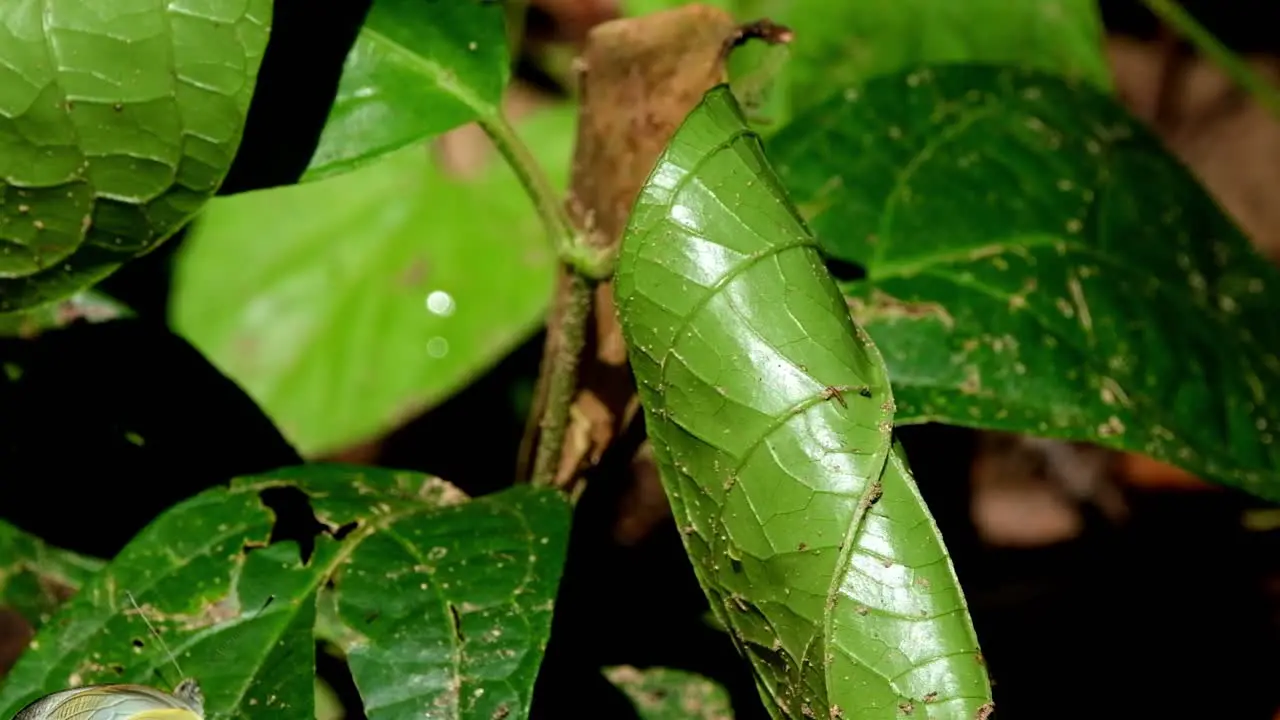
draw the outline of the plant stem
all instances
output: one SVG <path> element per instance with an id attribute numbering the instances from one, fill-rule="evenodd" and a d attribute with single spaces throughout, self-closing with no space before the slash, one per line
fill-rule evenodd
<path id="1" fill-rule="evenodd" d="M 559 327 L 551 329 L 559 343 L 549 358 L 550 367 L 542 369 L 544 373 L 549 373 L 547 397 L 540 425 L 540 432 L 531 479 L 532 484 L 548 486 L 554 485 L 559 466 L 568 425 L 570 406 L 577 388 L 577 369 L 585 343 L 586 326 L 592 305 L 592 286 L 584 276 L 571 272 L 568 277 L 569 286 L 565 295 L 565 304 L 558 318 Z"/>
<path id="2" fill-rule="evenodd" d="M 587 320 L 591 312 L 593 292 L 592 280 L 606 279 L 612 273 L 613 255 L 589 246 L 582 235 L 576 231 L 567 210 L 537 161 L 502 113 L 497 112 L 482 117 L 479 123 L 513 170 L 533 202 L 560 260 L 571 269 L 560 313 L 553 314 L 549 331 L 557 344 L 541 371 L 546 378 L 547 390 L 531 479 L 534 484 L 553 486 L 558 471 L 567 430 L 570 409 L 578 383 L 577 370 L 585 344 Z"/>
<path id="3" fill-rule="evenodd" d="M 1142 0 L 1155 15 L 1189 41 L 1202 53 L 1220 66 L 1235 83 L 1247 91 L 1275 117 L 1280 118 L 1280 89 L 1270 83 L 1202 26 L 1174 0 Z"/>
<path id="4" fill-rule="evenodd" d="M 515 173 L 534 204 L 559 258 L 578 273 L 592 279 L 605 279 L 612 273 L 612 255 L 588 246 L 575 230 L 566 208 L 536 159 L 501 111 L 481 116 L 478 122 Z"/>

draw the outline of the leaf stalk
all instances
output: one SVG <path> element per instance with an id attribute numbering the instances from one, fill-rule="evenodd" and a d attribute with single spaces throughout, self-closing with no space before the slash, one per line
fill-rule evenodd
<path id="1" fill-rule="evenodd" d="M 614 253 L 608 250 L 595 248 L 589 245 L 582 234 L 576 231 L 566 208 L 536 159 L 505 116 L 497 111 L 482 115 L 478 123 L 510 166 L 533 202 L 558 258 L 578 274 L 593 280 L 603 280 L 611 276 L 614 263 Z"/>

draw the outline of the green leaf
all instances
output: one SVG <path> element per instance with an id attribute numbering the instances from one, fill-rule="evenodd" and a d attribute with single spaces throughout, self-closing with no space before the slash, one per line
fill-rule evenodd
<path id="1" fill-rule="evenodd" d="M 970 65 L 933 68 L 869 82 L 863 90 L 816 108 L 774 139 L 769 147 L 783 177 L 831 256 L 866 266 L 867 279 L 843 284 L 855 317 L 873 336 L 886 356 L 899 405 L 899 422 L 937 421 L 1085 441 L 1156 457 L 1215 481 L 1280 500 L 1280 405 L 1280 326 L 1274 319 L 1280 300 L 1280 273 L 1260 257 L 1187 171 L 1113 101 L 1096 90 L 1039 73 Z"/>
<path id="2" fill-rule="evenodd" d="M 617 666 L 603 669 L 608 680 L 625 693 L 632 702 L 639 720 L 733 720 L 733 710 L 729 695 L 721 685 L 701 676 L 684 671 L 665 668 L 638 669 L 630 666 Z"/>
<path id="3" fill-rule="evenodd" d="M 208 718 L 313 718 L 316 597 L 322 585 L 346 628 L 342 640 L 368 716 L 376 720 L 443 713 L 448 717 L 489 719 L 505 706 L 508 718 L 523 718 L 549 631 L 552 605 L 567 545 L 568 505 L 557 492 L 524 487 L 472 501 L 442 481 L 415 473 L 341 466 L 305 466 L 234 481 L 230 488 L 212 489 L 171 509 L 147 528 L 46 626 L 0 688 L 0 716 L 9 716 L 35 697 L 69 686 L 106 681 L 172 686 L 178 680 L 124 594 L 131 591 L 186 671 L 202 682 Z M 275 516 L 262 502 L 261 492 L 294 487 L 309 494 L 317 518 L 330 532 L 317 536 L 311 556 L 304 561 L 294 540 L 270 543 Z"/>
<path id="4" fill-rule="evenodd" d="M 480 0 L 375 0 L 363 28 L 346 61 L 334 105 L 304 180 L 311 180 L 351 170 L 385 154 L 479 118 L 495 116 L 510 73 L 503 3 Z"/>
<path id="5" fill-rule="evenodd" d="M 38 306 L 29 310 L 12 313 L 0 313 L 0 337 L 32 337 L 42 332 L 62 328 L 78 320 L 94 323 L 103 322 L 133 316 L 132 311 L 122 303 L 98 291 L 90 289 L 82 291 L 63 300 Z"/>
<path id="6" fill-rule="evenodd" d="M 449 177 L 435 166 L 425 147 L 411 147 L 356 172 L 315 183 L 243 194 L 214 201 L 183 245 L 176 269 L 171 321 L 212 362 L 246 389 L 304 455 L 315 455 L 373 437 L 454 392 L 522 341 L 542 318 L 554 284 L 555 260 L 533 207 L 513 173 L 495 154 L 480 177 L 466 181 Z M 561 106 L 532 118 L 521 133 L 560 187 L 566 186 L 573 128 L 571 107 Z"/>
<path id="7" fill-rule="evenodd" d="M 792 97 L 816 101 L 843 87 L 880 75 L 928 64 L 979 62 L 1032 68 L 1085 80 L 1105 89 L 1112 87 L 1111 73 L 1103 48 L 1104 31 L 1096 0 L 1036 0 L 1022 3 L 1003 0 L 867 0 L 834 3 L 824 0 L 757 0 L 756 6 L 767 15 L 776 7 L 776 18 L 796 31 Z"/>
<path id="8" fill-rule="evenodd" d="M 333 688 L 321 678 L 317 677 L 315 681 L 316 713 L 316 720 L 343 720 L 346 716 L 346 711 L 341 699 Z"/>
<path id="9" fill-rule="evenodd" d="M 135 682 L 169 688 L 180 680 L 136 613 L 132 612 L 125 593 L 132 592 L 184 669 L 202 682 L 209 718 L 311 717 L 313 661 L 309 618 L 314 615 L 314 591 L 339 549 L 335 542 L 319 542 L 311 567 L 300 563 L 296 543 L 282 543 L 248 552 L 245 547 L 268 542 L 273 516 L 260 502 L 254 486 L 212 490 L 174 508 L 153 523 L 88 583 L 41 631 L 0 688 L 0 716 L 10 717 L 34 698 L 66 687 L 103 682 Z M 268 690 L 290 709 L 267 703 Z M 272 594 L 276 600 L 260 613 L 255 613 Z"/>
<path id="10" fill-rule="evenodd" d="M 386 530 L 373 533 L 354 550 L 326 600 L 334 605 L 331 615 L 343 628 L 336 642 L 344 649 L 368 716 L 373 720 L 433 716 L 481 720 L 525 718 L 550 628 L 551 616 L 567 546 L 570 511 L 566 501 L 557 491 L 521 486 L 459 505 L 447 502 L 429 515 L 421 515 L 418 486 L 401 482 L 398 500 L 388 501 L 390 516 L 405 512 L 405 520 L 377 520 Z M 345 524 L 368 504 L 365 487 L 348 483 L 342 493 L 330 490 L 336 483 L 308 483 L 319 520 L 330 525 Z"/>
<path id="11" fill-rule="evenodd" d="M 690 0 L 621 0 L 621 6 L 622 14 L 628 17 L 641 16 L 664 11 L 683 6 L 693 4 Z M 703 4 L 731 11 L 739 4 L 739 0 L 700 0 L 698 4 Z"/>
<path id="12" fill-rule="evenodd" d="M 218 189 L 237 150 L 269 32 L 271 0 L 205 0 L 196 7 L 159 0 L 102 3 L 91 0 L 20 0 L 8 4 L 0 31 L 0 312 L 16 311 L 69 296 L 103 278 L 130 259 L 155 247 L 185 224 Z"/>
<path id="13" fill-rule="evenodd" d="M 10 607 L 22 615 L 37 628 L 104 565 L 103 561 L 49 546 L 42 541 L 0 520 L 0 607 Z"/>
<path id="14" fill-rule="evenodd" d="M 808 231 L 790 203 L 726 85 L 712 90 L 678 130 L 640 194 L 623 241 L 615 288 L 620 317 L 661 475 L 697 575 L 717 614 L 755 670 L 762 695 L 776 717 L 886 718 L 906 707 L 930 703 L 930 717 L 971 719 L 985 711 L 990 698 L 985 673 L 975 661 L 977 644 L 940 537 L 900 460 L 890 462 L 893 401 L 884 367 L 868 336 L 855 327 Z"/>

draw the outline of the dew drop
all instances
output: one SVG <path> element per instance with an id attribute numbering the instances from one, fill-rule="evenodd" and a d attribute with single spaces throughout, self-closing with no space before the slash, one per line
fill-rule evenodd
<path id="1" fill-rule="evenodd" d="M 429 311 L 442 317 L 447 317 L 452 315 L 456 309 L 456 302 L 449 293 L 441 290 L 437 290 L 430 293 L 426 299 L 426 306 Z"/>

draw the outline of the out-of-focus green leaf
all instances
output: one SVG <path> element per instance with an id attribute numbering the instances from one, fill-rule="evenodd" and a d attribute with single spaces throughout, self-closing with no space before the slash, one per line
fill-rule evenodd
<path id="1" fill-rule="evenodd" d="M 0 606 L 13 608 L 33 626 L 38 627 L 104 565 L 103 561 L 49 546 L 40 540 L 0 520 Z"/>
<path id="2" fill-rule="evenodd" d="M 801 111 L 840 90 L 874 77 L 930 64 L 981 62 L 1041 70 L 1087 81 L 1105 90 L 1112 87 L 1111 73 L 1103 48 L 1104 31 L 1096 0 L 1040 0 L 1012 2 L 1005 0 L 840 0 L 726 0 L 715 3 L 745 22 L 766 17 L 790 27 L 796 34 L 784 77 L 777 79 L 780 93 L 767 107 L 768 127 L 780 127 L 790 119 L 790 110 Z M 630 0 L 624 5 L 630 14 L 640 14 L 685 4 L 674 0 Z"/>
<path id="3" fill-rule="evenodd" d="M 0 337 L 32 337 L 44 331 L 62 328 L 78 320 L 95 323 L 133 316 L 132 311 L 122 303 L 100 292 L 91 289 L 82 291 L 66 299 L 41 305 L 28 310 L 12 313 L 0 313 Z"/>
<path id="4" fill-rule="evenodd" d="M 818 253 L 816 243 L 790 203 L 726 85 L 712 90 L 678 130 L 640 194 L 624 238 L 616 279 L 618 309 L 662 479 L 700 583 L 742 653 L 752 662 L 763 699 L 779 718 L 886 718 L 919 706 L 931 717 L 971 720 L 989 711 L 990 692 L 972 627 L 939 534 L 898 456 L 891 457 L 893 401 L 884 367 L 868 336 L 856 328 Z"/>
<path id="5" fill-rule="evenodd" d="M 106 681 L 171 686 L 178 682 L 125 593 L 131 591 L 186 671 L 200 681 L 206 697 L 206 718 L 313 718 L 316 596 L 321 585 L 333 584 L 325 596 L 335 604 L 345 650 L 370 719 L 434 716 L 461 718 L 524 717 L 549 630 L 552 606 L 567 545 L 568 505 L 557 492 L 525 487 L 471 501 L 445 482 L 415 473 L 336 466 L 304 466 L 239 480 L 179 504 L 149 526 L 46 625 L 0 689 L 0 716 L 8 717 L 35 697 L 69 686 Z M 317 535 L 309 558 L 302 560 L 296 541 L 270 542 L 274 517 L 261 500 L 261 492 L 296 487 L 309 495 L 318 520 L 331 532 Z"/>
<path id="6" fill-rule="evenodd" d="M 0 30 L 0 312 L 13 312 L 66 297 L 109 275 L 124 262 L 155 247 L 185 224 L 218 189 L 236 153 L 269 33 L 271 0 L 205 0 L 194 5 L 158 0 L 101 3 L 90 0 L 12 0 L 6 3 Z"/>
<path id="7" fill-rule="evenodd" d="M 1111 88 L 1111 74 L 1102 46 L 1104 32 L 1096 0 L 1036 0 L 1018 3 L 1005 0 L 856 0 L 838 3 L 826 0 L 743 0 L 743 10 L 770 17 L 791 27 L 797 34 L 789 70 L 792 77 L 791 98 L 798 100 L 798 110 L 831 96 L 832 92 L 881 75 L 929 64 L 979 62 L 1031 68 L 1087 81 L 1101 88 Z"/>
<path id="8" fill-rule="evenodd" d="M 330 685 L 321 678 L 317 677 L 315 681 L 316 703 L 316 720 L 343 720 L 346 716 L 346 710 L 342 703 L 341 699 Z"/>
<path id="9" fill-rule="evenodd" d="M 1280 273 L 1260 256 L 1180 164 L 1105 94 L 1046 74 L 973 66 L 929 69 L 877 80 L 798 119 L 769 145 L 781 173 L 830 255 L 866 267 L 867 279 L 843 283 L 854 315 L 884 351 L 899 403 L 899 422 L 937 421 L 1085 441 L 1151 456 L 1270 499 L 1280 499 L 1280 322 Z"/>
<path id="10" fill-rule="evenodd" d="M 688 5 L 695 4 L 690 0 L 621 0 L 620 4 L 622 12 L 625 16 L 634 17 L 646 15 Z M 697 4 L 707 5 L 720 8 L 732 12 L 742 0 L 698 0 Z"/>
<path id="11" fill-rule="evenodd" d="M 311 180 L 351 170 L 384 154 L 479 118 L 496 114 L 510 72 L 503 3 L 478 0 L 374 0 L 362 31 L 347 58 L 333 108 L 304 180 Z"/>
<path id="12" fill-rule="evenodd" d="M 175 327 L 259 403 L 301 453 L 312 456 L 372 437 L 455 391 L 519 343 L 542 318 L 553 289 L 555 260 L 533 207 L 511 170 L 495 153 L 477 179 L 453 179 L 437 168 L 426 148 L 412 146 L 362 170 L 314 183 L 250 193 L 215 200 L 188 237 L 178 260 L 171 317 Z M 560 187 L 566 185 L 573 128 L 571 107 L 561 106 L 533 117 L 521 133 Z"/>
<path id="13" fill-rule="evenodd" d="M 609 681 L 624 692 L 633 703 L 638 717 L 642 720 L 734 720 L 732 705 L 728 694 L 722 686 L 704 677 L 684 671 L 664 668 L 639 669 L 631 666 L 606 667 L 604 671 Z"/>

